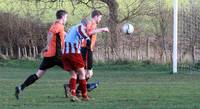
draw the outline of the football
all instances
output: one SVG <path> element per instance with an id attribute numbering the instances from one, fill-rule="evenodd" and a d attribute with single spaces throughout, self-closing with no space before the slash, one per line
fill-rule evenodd
<path id="1" fill-rule="evenodd" d="M 128 23 L 124 23 L 126 24 L 123 24 L 122 28 L 121 28 L 123 32 L 123 33 L 128 34 L 132 34 L 134 32 L 134 28 L 132 24 Z"/>

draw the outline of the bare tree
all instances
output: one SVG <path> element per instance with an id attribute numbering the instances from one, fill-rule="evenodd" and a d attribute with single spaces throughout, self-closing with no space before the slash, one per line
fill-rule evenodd
<path id="1" fill-rule="evenodd" d="M 170 23 L 170 22 L 172 18 L 172 16 L 170 8 L 167 7 L 166 2 L 167 1 L 159 0 L 158 0 L 157 7 L 154 12 L 155 12 L 153 18 L 152 17 L 152 22 L 154 26 L 155 30 L 154 34 L 156 37 L 156 41 L 158 46 L 159 45 L 157 48 L 159 52 L 158 51 L 160 58 L 160 59 L 162 62 L 166 62 L 168 60 L 167 57 L 167 52 L 169 49 L 169 35 L 170 37 L 169 32 L 169 31 L 172 31 L 168 29 L 171 29 L 172 23 Z"/>
<path id="2" fill-rule="evenodd" d="M 107 21 L 109 24 L 111 35 L 110 33 L 111 39 L 110 40 L 111 42 L 110 47 L 113 54 L 114 55 L 118 55 L 119 50 L 118 49 L 118 45 L 120 45 L 119 37 L 118 32 L 120 28 L 119 29 L 119 24 L 122 23 L 127 20 L 132 19 L 137 16 L 147 14 L 152 10 L 148 8 L 148 0 L 132 0 L 131 2 L 128 0 L 123 1 L 126 3 L 127 3 L 126 14 L 125 14 L 122 16 L 119 15 L 119 4 L 117 0 L 70 0 L 71 3 L 73 8 L 73 13 L 77 5 L 83 4 L 92 9 L 96 9 L 104 7 L 107 7 L 108 9 L 109 14 L 108 15 L 108 21 Z M 34 0 L 38 2 L 49 3 L 53 3 L 53 4 L 57 2 L 57 3 L 62 4 L 67 1 L 59 0 Z M 21 1 L 25 1 L 27 0 L 23 0 Z"/>
<path id="3" fill-rule="evenodd" d="M 181 60 L 185 58 L 185 61 L 190 61 L 194 63 L 195 63 L 196 60 L 198 60 L 196 55 L 197 53 L 196 52 L 199 47 L 200 40 L 199 42 L 200 36 L 199 38 L 200 30 L 200 13 L 199 15 L 200 7 L 192 0 L 191 0 L 189 5 L 186 6 L 188 7 L 184 7 L 180 9 L 180 21 L 179 19 L 180 25 L 180 33 L 179 40 L 180 38 L 179 44 L 181 47 L 180 51 L 181 57 L 180 56 Z"/>
<path id="4" fill-rule="evenodd" d="M 0 23 L 1 31 L 0 29 L 1 34 L 0 39 L 0 46 L 3 51 L 2 53 L 5 53 L 8 57 L 22 58 L 23 56 L 28 57 L 27 50 L 29 50 L 29 56 L 31 57 L 35 57 L 37 54 L 38 56 L 39 51 L 37 50 L 38 46 L 42 47 L 43 42 L 41 42 L 41 39 L 44 39 L 44 37 L 46 34 L 46 26 L 42 23 L 37 20 L 34 21 L 34 19 L 26 18 L 21 18 L 19 15 L 11 13 L 0 13 L 1 17 L 0 18 Z"/>

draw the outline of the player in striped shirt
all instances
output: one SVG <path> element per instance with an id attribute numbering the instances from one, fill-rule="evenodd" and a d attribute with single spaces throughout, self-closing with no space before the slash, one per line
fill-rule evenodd
<path id="1" fill-rule="evenodd" d="M 86 74 L 84 68 L 84 63 L 80 49 L 81 49 L 82 39 L 85 39 L 87 43 L 87 44 L 85 45 L 90 46 L 90 39 L 88 35 L 86 34 L 86 30 L 87 24 L 90 22 L 86 19 L 83 19 L 80 24 L 76 25 L 71 27 L 69 32 L 67 33 L 64 41 L 65 43 L 65 47 L 63 53 L 62 59 L 64 67 L 65 70 L 70 72 L 71 76 L 70 81 L 69 79 L 69 84 L 71 95 L 71 101 L 79 101 L 79 98 L 76 97 L 76 89 L 77 75 L 79 78 L 79 82 L 81 90 L 82 96 L 82 100 L 85 101 L 89 100 L 89 98 L 87 94 L 87 88 L 86 83 L 87 85 L 86 78 Z"/>
<path id="2" fill-rule="evenodd" d="M 97 28 L 97 24 L 100 23 L 102 17 L 102 13 L 98 10 L 93 10 L 91 14 L 91 19 L 89 23 L 87 24 L 86 31 L 87 35 L 89 36 L 91 40 L 91 44 L 88 46 L 86 46 L 87 42 L 84 38 L 82 41 L 81 49 L 82 57 L 84 61 L 86 74 L 86 81 L 92 77 L 93 75 L 93 69 L 92 71 L 93 65 L 93 52 L 96 41 L 96 34 L 98 33 L 105 32 L 109 32 L 109 31 L 108 27 L 101 28 Z M 87 89 L 88 91 L 92 91 L 94 89 L 99 85 L 99 81 L 95 81 L 97 82 L 87 83 Z M 66 97 L 68 97 L 69 84 L 64 84 L 65 94 Z M 78 96 L 82 95 L 81 94 L 80 86 L 78 86 L 76 91 Z"/>

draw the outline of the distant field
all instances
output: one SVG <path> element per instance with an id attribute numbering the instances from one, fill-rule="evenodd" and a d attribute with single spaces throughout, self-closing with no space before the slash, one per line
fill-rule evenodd
<path id="1" fill-rule="evenodd" d="M 197 72 L 193 74 L 169 74 L 170 69 L 169 69 L 168 65 L 148 65 L 140 63 L 112 64 L 107 65 L 103 64 L 95 65 L 95 77 L 90 81 L 100 80 L 101 84 L 97 89 L 88 94 L 96 99 L 87 102 L 73 103 L 68 100 L 70 99 L 64 98 L 63 86 L 62 88 L 63 83 L 67 81 L 69 77 L 68 73 L 63 71 L 59 68 L 54 68 L 49 71 L 44 77 L 28 88 L 24 92 L 22 96 L 20 96 L 20 100 L 16 100 L 14 96 L 14 87 L 18 84 L 24 81 L 25 78 L 31 74 L 36 71 L 39 62 L 25 61 L 13 61 L 5 62 L 0 61 L 0 109 L 199 109 L 200 107 L 199 101 L 200 97 L 200 74 Z"/>

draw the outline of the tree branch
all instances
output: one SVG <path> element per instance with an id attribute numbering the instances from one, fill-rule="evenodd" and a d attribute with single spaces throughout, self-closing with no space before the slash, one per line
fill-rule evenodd
<path id="1" fill-rule="evenodd" d="M 127 7 L 126 10 L 126 15 L 124 15 L 124 19 L 123 17 L 119 22 L 121 23 L 127 20 L 132 19 L 136 17 L 141 15 L 145 15 L 152 14 L 151 11 L 152 13 L 152 9 L 148 7 L 149 6 L 145 4 L 147 3 L 146 0 L 136 0 L 131 3 L 127 3 L 125 7 Z M 139 1 L 139 5 L 138 3 Z"/>

